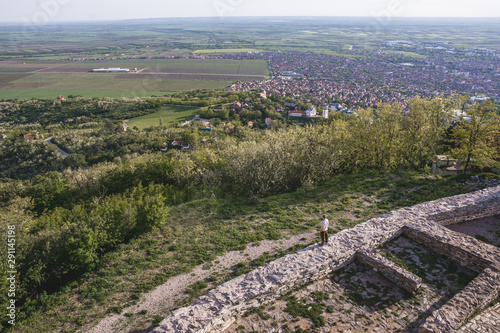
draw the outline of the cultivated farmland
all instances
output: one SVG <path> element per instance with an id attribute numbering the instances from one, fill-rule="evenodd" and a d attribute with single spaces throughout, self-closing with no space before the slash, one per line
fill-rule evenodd
<path id="1" fill-rule="evenodd" d="M 146 59 L 75 61 L 6 61 L 0 62 L 0 99 L 40 97 L 39 89 L 51 90 L 49 98 L 53 98 L 53 95 L 63 94 L 62 89 L 74 95 L 81 95 L 90 97 L 145 96 L 145 92 L 149 91 L 154 95 L 164 95 L 172 92 L 199 89 L 211 89 L 222 88 L 236 81 L 256 80 L 268 78 L 268 65 L 266 61 L 256 60 L 195 59 L 184 59 Z M 139 73 L 96 73 L 90 71 L 95 68 L 111 68 L 109 67 L 132 68 L 139 68 Z M 122 94 L 116 93 L 123 90 Z"/>

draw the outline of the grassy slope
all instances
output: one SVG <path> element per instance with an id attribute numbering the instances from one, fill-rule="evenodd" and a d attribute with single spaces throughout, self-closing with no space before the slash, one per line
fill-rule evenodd
<path id="1" fill-rule="evenodd" d="M 199 109 L 193 107 L 171 106 L 167 106 L 160 109 L 160 110 L 154 113 L 134 118 L 133 118 L 127 123 L 129 127 L 133 128 L 135 126 L 140 129 L 147 128 L 153 126 L 160 126 L 160 116 L 162 119 L 164 124 L 170 123 L 178 121 L 183 121 L 188 120 L 195 116 Z"/>
<path id="2" fill-rule="evenodd" d="M 188 271 L 193 267 L 204 263 L 209 265 L 215 256 L 231 250 L 243 249 L 246 245 L 265 239 L 280 239 L 292 234 L 297 234 L 318 229 L 321 214 L 326 213 L 331 222 L 331 233 L 345 229 L 396 208 L 466 192 L 471 190 L 460 184 L 461 178 L 444 179 L 407 172 L 384 174 L 366 172 L 349 175 L 340 175 L 314 187 L 300 189 L 295 192 L 247 202 L 211 198 L 209 194 L 200 194 L 200 199 L 172 208 L 168 223 L 163 227 L 121 246 L 114 252 L 107 254 L 98 270 L 79 281 L 63 287 L 60 294 L 45 301 L 46 309 L 31 314 L 29 324 L 16 326 L 15 332 L 45 332 L 63 328 L 65 332 L 70 332 L 84 325 L 95 324 L 116 306 L 125 306 L 135 303 L 142 293 L 146 292 L 163 283 L 170 277 Z M 148 318 L 152 323 L 156 318 Z M 216 284 L 224 282 L 217 279 Z"/>

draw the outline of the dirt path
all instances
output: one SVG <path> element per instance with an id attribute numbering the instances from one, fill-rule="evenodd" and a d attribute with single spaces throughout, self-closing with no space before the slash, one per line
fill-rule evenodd
<path id="1" fill-rule="evenodd" d="M 200 115 L 196 115 L 195 117 L 183 123 L 182 126 L 183 126 L 187 125 L 196 120 L 200 120 L 203 124 L 205 126 L 209 126 L 209 119 L 203 119 L 198 116 Z"/>
<path id="2" fill-rule="evenodd" d="M 147 310 L 147 314 L 150 318 L 158 315 L 166 317 L 177 302 L 186 297 L 183 292 L 187 287 L 200 280 L 205 279 L 214 274 L 220 272 L 226 272 L 233 266 L 240 262 L 246 262 L 257 258 L 267 252 L 272 253 L 279 249 L 283 250 L 300 243 L 307 244 L 317 238 L 317 232 L 312 232 L 294 236 L 287 239 L 283 239 L 275 241 L 263 240 L 258 246 L 248 245 L 246 249 L 242 251 L 232 251 L 216 258 L 213 262 L 217 263 L 208 270 L 204 270 L 201 265 L 194 268 L 192 272 L 176 276 L 170 279 L 164 284 L 159 286 L 150 292 L 142 296 L 140 301 L 135 305 L 124 309 L 121 314 L 117 314 L 104 318 L 94 327 L 86 331 L 89 333 L 103 333 L 126 332 L 133 330 L 142 329 L 146 328 L 152 319 L 144 320 L 145 316 L 140 317 L 138 316 L 126 317 L 125 313 L 137 313 L 143 310 Z"/>
<path id="3" fill-rule="evenodd" d="M 480 219 L 451 225 L 447 226 L 449 229 L 475 237 L 479 235 L 485 239 L 490 243 L 494 245 L 500 245 L 500 216 L 493 216 Z"/>

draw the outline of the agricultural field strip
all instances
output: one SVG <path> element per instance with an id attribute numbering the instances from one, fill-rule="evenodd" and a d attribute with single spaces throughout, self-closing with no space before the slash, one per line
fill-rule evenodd
<path id="1" fill-rule="evenodd" d="M 98 75 L 108 77 L 115 74 L 115 79 L 134 78 L 152 78 L 145 76 L 138 76 L 142 74 L 157 75 L 153 78 L 161 78 L 162 75 L 200 75 L 200 77 L 194 79 L 206 80 L 210 80 L 210 76 L 215 77 L 219 77 L 215 80 L 248 80 L 268 77 L 268 66 L 267 62 L 261 61 L 239 61 L 209 62 L 189 61 L 182 60 L 177 63 L 168 62 L 160 64 L 156 62 L 156 66 L 151 62 L 123 63 L 118 65 L 124 68 L 145 65 L 142 69 L 140 73 L 125 73 L 131 77 L 117 75 L 114 73 L 91 73 L 90 71 L 96 67 L 116 66 L 115 61 L 113 64 L 93 63 L 78 64 L 74 63 L 54 64 L 37 64 L 37 67 L 32 67 L 36 64 L 28 64 L 29 68 L 17 63 L 0 64 L 0 74 L 26 73 L 30 75 L 14 77 L 14 80 L 6 81 L 6 77 L 3 78 L 3 83 L 27 83 L 33 80 L 39 82 L 45 82 L 56 79 L 57 74 L 62 74 L 65 76 L 57 78 L 59 80 L 85 78 L 91 74 L 93 79 Z M 192 79 L 192 77 L 184 78 L 180 76 L 176 79 Z M 32 75 L 36 75 L 27 79 L 25 78 Z"/>
<path id="2" fill-rule="evenodd" d="M 193 72 L 144 72 L 140 74 L 129 73 L 131 74 L 121 74 L 124 75 L 136 76 L 155 75 L 201 75 L 205 76 L 206 75 L 211 76 L 209 75 L 216 76 L 234 76 L 243 77 L 241 76 L 257 77 L 261 78 L 267 75 L 263 74 L 237 74 L 215 73 Z"/>

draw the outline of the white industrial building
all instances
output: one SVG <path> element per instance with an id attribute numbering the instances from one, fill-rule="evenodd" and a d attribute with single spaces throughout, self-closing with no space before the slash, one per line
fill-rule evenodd
<path id="1" fill-rule="evenodd" d="M 137 70 L 137 68 L 101 68 L 97 69 L 93 69 L 93 72 L 128 72 L 132 71 L 136 72 Z"/>

